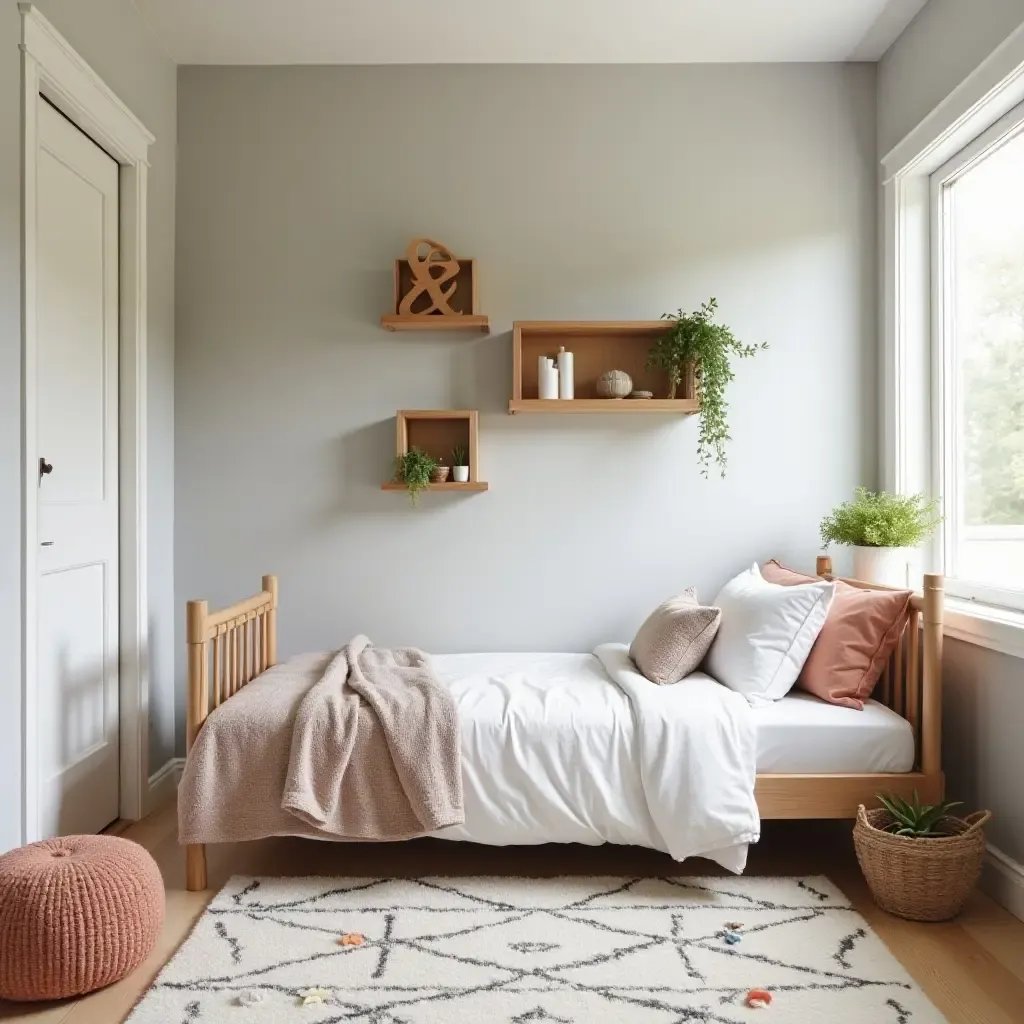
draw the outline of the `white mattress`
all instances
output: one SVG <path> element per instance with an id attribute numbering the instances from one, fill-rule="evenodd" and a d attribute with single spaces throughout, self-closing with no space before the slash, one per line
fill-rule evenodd
<path id="1" fill-rule="evenodd" d="M 809 694 L 796 692 L 768 706 L 751 709 L 757 729 L 757 770 L 761 773 L 861 773 L 887 772 L 898 773 L 911 771 L 914 763 L 914 737 L 909 723 L 887 707 L 872 700 L 861 711 L 829 704 Z"/>
<path id="2" fill-rule="evenodd" d="M 632 719 L 627 696 L 615 688 L 600 685 L 608 678 L 597 659 L 585 654 L 489 654 L 443 655 L 433 658 L 438 673 L 452 688 L 467 735 L 478 739 L 493 729 L 505 736 L 528 736 L 532 731 L 549 733 L 551 763 L 530 766 L 536 770 L 555 771 L 560 729 L 568 736 L 585 735 L 587 744 L 617 769 L 632 756 L 627 723 Z M 757 730 L 757 771 L 764 773 L 856 773 L 912 771 L 914 759 L 914 740 L 910 724 L 882 704 L 869 700 L 862 711 L 831 705 L 807 693 L 794 692 L 783 699 L 751 711 Z M 582 799 L 578 779 L 562 779 L 570 805 Z M 501 796 L 515 806 L 514 789 Z M 518 783 L 525 787 L 529 780 L 523 776 Z M 625 776 L 616 772 L 624 785 Z"/>

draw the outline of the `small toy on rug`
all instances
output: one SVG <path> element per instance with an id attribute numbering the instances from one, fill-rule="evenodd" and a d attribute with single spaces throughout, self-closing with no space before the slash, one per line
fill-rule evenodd
<path id="1" fill-rule="evenodd" d="M 735 945 L 742 940 L 742 936 L 739 932 L 728 929 L 722 933 L 722 938 L 727 945 Z"/>
<path id="2" fill-rule="evenodd" d="M 330 990 L 322 988 L 312 988 L 301 992 L 300 991 L 299 996 L 301 1001 L 300 1005 L 304 1007 L 306 1006 L 326 1003 L 330 995 Z"/>
<path id="3" fill-rule="evenodd" d="M 746 1006 L 754 1009 L 765 1008 L 771 1004 L 773 998 L 771 992 L 765 989 L 754 988 L 747 993 L 745 1000 Z"/>
<path id="4" fill-rule="evenodd" d="M 266 997 L 265 993 L 258 989 L 245 990 L 238 994 L 236 1002 L 241 1006 L 246 1007 L 255 1005 L 263 1001 Z"/>
<path id="5" fill-rule="evenodd" d="M 740 931 L 744 926 L 743 922 L 731 921 L 733 922 L 726 922 L 724 927 L 728 930 L 736 932 Z"/>
<path id="6" fill-rule="evenodd" d="M 365 942 L 365 936 L 360 933 L 345 933 L 337 939 L 337 944 L 344 946 L 362 946 Z"/>

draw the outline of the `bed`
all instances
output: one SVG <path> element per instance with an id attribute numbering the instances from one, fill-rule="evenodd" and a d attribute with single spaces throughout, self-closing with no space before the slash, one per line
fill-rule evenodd
<path id="1" fill-rule="evenodd" d="M 800 691 L 748 714 L 748 734 L 727 745 L 691 751 L 695 740 L 733 728 L 726 702 L 738 696 L 699 674 L 688 678 L 688 716 L 696 693 L 705 694 L 704 720 L 685 737 L 673 738 L 681 717 L 674 705 L 685 693 L 681 687 L 655 687 L 637 674 L 624 645 L 604 644 L 592 654 L 467 654 L 434 656 L 434 669 L 455 698 L 461 720 L 466 822 L 438 833 L 437 838 L 505 845 L 556 842 L 635 844 L 665 850 L 677 859 L 703 855 L 736 872 L 743 869 L 747 843 L 758 838 L 744 823 L 743 764 L 717 763 L 714 773 L 691 770 L 734 747 L 748 750 L 746 771 L 756 763 L 752 818 L 851 818 L 880 791 L 937 801 L 944 791 L 939 759 L 942 578 L 928 575 L 923 592 L 912 599 L 903 633 L 872 699 L 862 711 L 833 706 Z M 178 806 L 190 890 L 206 888 L 205 844 L 276 835 L 316 835 L 281 810 L 272 773 L 258 770 L 290 745 L 289 708 L 322 670 L 327 655 L 304 655 L 279 665 L 277 654 L 278 585 L 275 577 L 265 576 L 259 594 L 214 613 L 204 601 L 188 602 L 188 761 Z M 692 809 L 701 800 L 674 777 L 660 806 L 643 797 L 643 776 L 662 760 L 672 761 L 681 750 L 692 766 L 679 776 L 716 787 L 717 804 L 737 811 L 702 817 Z"/>

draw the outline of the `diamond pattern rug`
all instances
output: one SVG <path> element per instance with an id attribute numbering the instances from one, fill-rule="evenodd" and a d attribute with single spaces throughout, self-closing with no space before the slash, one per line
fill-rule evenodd
<path id="1" fill-rule="evenodd" d="M 526 1024 L 545 1021 L 557 1024 L 687 1024 L 691 1022 L 789 1024 L 933 1024 L 944 1020 L 837 888 L 824 878 L 434 878 L 385 880 L 236 877 L 214 899 L 192 933 L 129 1017 L 130 1024 L 270 1024 L 276 1022 L 391 1024 Z M 757 1008 L 747 1005 L 752 988 L 770 991 L 771 1004 Z"/>

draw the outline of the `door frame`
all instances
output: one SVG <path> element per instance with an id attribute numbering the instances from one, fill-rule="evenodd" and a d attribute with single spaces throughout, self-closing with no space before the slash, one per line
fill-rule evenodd
<path id="1" fill-rule="evenodd" d="M 23 838 L 26 843 L 39 839 L 39 803 L 37 673 L 37 514 L 38 474 L 37 415 L 36 223 L 29 213 L 36 205 L 37 99 L 42 95 L 119 163 L 119 474 L 120 617 L 119 630 L 120 818 L 137 821 L 147 812 L 150 654 L 148 640 L 147 495 L 147 194 L 148 150 L 154 137 L 32 3 L 18 3 L 22 21 L 22 409 L 23 464 L 22 575 Z"/>

